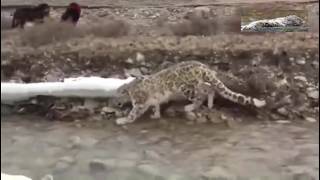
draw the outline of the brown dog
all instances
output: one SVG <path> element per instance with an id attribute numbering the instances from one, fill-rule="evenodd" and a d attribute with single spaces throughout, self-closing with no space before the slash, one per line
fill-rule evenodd
<path id="1" fill-rule="evenodd" d="M 23 28 L 26 22 L 32 22 L 36 21 L 43 22 L 43 20 L 44 18 L 49 16 L 50 10 L 50 8 L 48 4 L 44 3 L 39 5 L 35 7 L 28 7 L 16 9 L 16 10 L 13 15 L 12 26 L 12 28 L 14 28 L 20 25 L 21 28 Z"/>

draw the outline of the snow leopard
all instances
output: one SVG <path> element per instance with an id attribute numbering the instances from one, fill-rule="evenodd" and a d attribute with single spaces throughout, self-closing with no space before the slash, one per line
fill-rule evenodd
<path id="1" fill-rule="evenodd" d="M 133 81 L 118 88 L 117 93 L 122 97 L 130 98 L 133 107 L 127 117 L 121 117 L 116 120 L 116 124 L 121 125 L 132 123 L 140 117 L 151 107 L 153 108 L 153 113 L 152 118 L 157 119 L 161 117 L 160 110 L 160 105 L 169 101 L 182 98 L 191 101 L 191 103 L 184 106 L 184 112 L 191 112 L 197 109 L 207 100 L 207 105 L 209 109 L 213 109 L 213 103 L 216 93 L 224 98 L 236 103 L 243 105 L 252 105 L 259 108 L 266 105 L 265 101 L 234 92 L 224 85 L 222 81 L 217 78 L 217 71 L 212 70 L 209 66 L 197 61 L 184 61 L 171 66 L 156 73 L 150 75 L 138 77 Z"/>

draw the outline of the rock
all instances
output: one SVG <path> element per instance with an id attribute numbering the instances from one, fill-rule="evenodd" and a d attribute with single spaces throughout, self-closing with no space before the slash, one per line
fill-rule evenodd
<path id="1" fill-rule="evenodd" d="M 284 107 L 280 107 L 282 108 L 278 108 L 277 111 L 280 115 L 288 117 L 287 116 L 289 115 L 289 111 Z"/>
<path id="2" fill-rule="evenodd" d="M 317 120 L 315 118 L 311 117 L 305 117 L 305 120 L 312 123 L 317 122 Z"/>
<path id="3" fill-rule="evenodd" d="M 109 107 L 103 107 L 101 110 L 101 112 L 105 113 L 109 113 L 107 114 L 111 113 L 115 113 L 117 110 L 115 108 Z"/>
<path id="4" fill-rule="evenodd" d="M 186 112 L 185 115 L 187 120 L 191 121 L 195 121 L 197 118 L 196 114 L 193 112 Z"/>
<path id="5" fill-rule="evenodd" d="M 308 88 L 307 92 L 307 96 L 310 98 L 317 100 L 319 99 L 319 90 L 318 90 L 311 88 L 310 89 Z"/>
<path id="6" fill-rule="evenodd" d="M 129 64 L 134 64 L 134 60 L 130 58 L 128 58 L 125 62 Z"/>
<path id="7" fill-rule="evenodd" d="M 313 67 L 317 69 L 319 69 L 319 61 L 313 61 L 312 64 Z"/>
<path id="8" fill-rule="evenodd" d="M 294 79 L 297 80 L 304 82 L 307 82 L 307 78 L 303 76 L 295 76 Z"/>
<path id="9" fill-rule="evenodd" d="M 111 114 L 115 114 L 116 117 L 122 117 L 123 115 L 124 114 L 120 111 L 114 108 L 110 107 L 103 107 L 101 111 L 101 114 L 106 114 L 104 115 Z"/>
<path id="10" fill-rule="evenodd" d="M 306 60 L 303 56 L 302 58 L 296 60 L 296 64 L 301 65 L 305 65 L 306 64 Z"/>
<path id="11" fill-rule="evenodd" d="M 138 52 L 136 54 L 136 61 L 142 63 L 140 62 L 144 62 L 145 61 L 145 57 L 142 53 Z"/>
<path id="12" fill-rule="evenodd" d="M 143 75 L 140 70 L 141 69 L 135 68 L 129 70 L 125 69 L 125 74 L 128 76 L 140 77 L 143 76 Z"/>
<path id="13" fill-rule="evenodd" d="M 78 136 L 73 136 L 69 138 L 70 143 L 69 148 L 78 148 L 76 147 L 90 148 L 94 146 L 94 145 L 99 141 L 95 139 L 90 137 L 82 138 L 81 138 Z"/>
<path id="14" fill-rule="evenodd" d="M 236 176 L 235 176 L 229 172 L 224 168 L 222 167 L 217 166 L 210 169 L 210 170 L 202 174 L 202 177 L 207 180 L 217 180 L 215 179 L 224 180 L 236 180 Z"/>
<path id="15" fill-rule="evenodd" d="M 221 120 L 224 121 L 228 121 L 228 117 L 223 114 L 221 114 L 220 117 Z"/>

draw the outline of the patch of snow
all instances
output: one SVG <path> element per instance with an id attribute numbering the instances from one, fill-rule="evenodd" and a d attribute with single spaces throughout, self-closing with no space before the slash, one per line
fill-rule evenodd
<path id="1" fill-rule="evenodd" d="M 130 82 L 136 78 L 130 77 L 126 79 L 109 78 L 93 77 L 79 77 L 77 78 L 70 78 L 64 79 L 64 82 L 46 82 L 25 84 L 15 83 L 11 83 L 1 82 L 1 103 L 6 104 L 11 104 L 18 101 L 25 100 L 40 95 L 63 97 L 112 97 L 117 96 L 116 91 L 119 87 L 125 84 Z"/>

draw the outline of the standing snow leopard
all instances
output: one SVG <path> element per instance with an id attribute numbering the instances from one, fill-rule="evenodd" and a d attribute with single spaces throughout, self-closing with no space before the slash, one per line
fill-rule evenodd
<path id="1" fill-rule="evenodd" d="M 125 98 L 130 98 L 133 107 L 128 116 L 117 119 L 116 124 L 121 125 L 131 123 L 141 116 L 152 106 L 154 114 L 153 113 L 152 118 L 160 118 L 160 104 L 182 97 L 192 102 L 191 104 L 184 106 L 184 111 L 189 112 L 194 111 L 202 105 L 204 101 L 208 98 L 208 106 L 210 110 L 213 106 L 213 101 L 216 93 L 233 102 L 245 105 L 252 105 L 256 107 L 262 107 L 266 105 L 265 101 L 243 95 L 232 91 L 223 84 L 217 77 L 217 72 L 211 69 L 206 65 L 196 61 L 185 61 L 187 62 L 182 62 L 148 76 L 140 77 L 129 83 L 122 86 L 117 90 L 120 95 Z"/>

